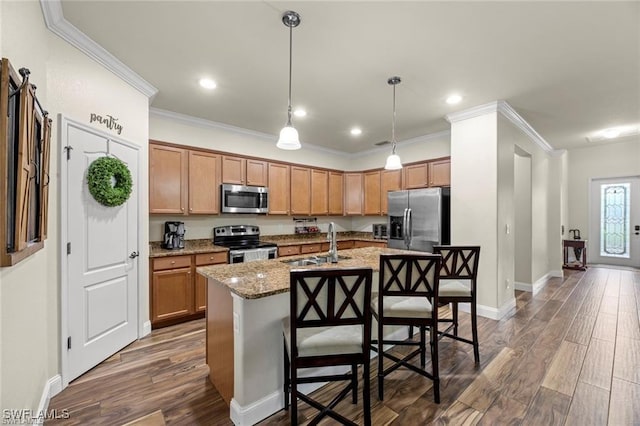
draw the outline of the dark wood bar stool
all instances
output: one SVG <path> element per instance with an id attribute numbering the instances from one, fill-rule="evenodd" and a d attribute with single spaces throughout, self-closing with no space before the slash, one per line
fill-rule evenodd
<path id="1" fill-rule="evenodd" d="M 290 317 L 283 320 L 285 343 L 285 367 L 284 400 L 285 410 L 289 409 L 289 398 L 291 394 L 291 424 L 297 425 L 297 398 L 317 409 L 319 413 L 309 424 L 317 424 L 325 415 L 345 425 L 356 425 L 352 421 L 334 411 L 335 406 L 351 392 L 353 404 L 357 403 L 358 381 L 357 366 L 363 364 L 363 397 L 364 425 L 371 425 L 370 394 L 371 294 L 372 268 L 347 268 L 343 269 L 325 269 L 291 270 L 290 275 Z M 298 390 L 298 384 L 344 380 L 349 382 L 326 407 Z M 303 377 L 298 376 L 298 368 L 337 366 L 351 366 L 351 370 L 344 374 Z"/>
<path id="2" fill-rule="evenodd" d="M 480 246 L 434 246 L 434 253 L 442 255 L 442 264 L 440 272 L 440 279 L 439 300 L 441 304 L 450 303 L 452 307 L 452 319 L 439 319 L 440 322 L 453 323 L 445 330 L 440 332 L 441 336 L 446 336 L 473 345 L 475 363 L 479 364 L 479 347 L 477 327 L 477 276 L 479 260 Z M 458 303 L 470 303 L 472 339 L 463 338 L 458 335 Z M 453 327 L 453 334 L 449 333 Z"/>
<path id="3" fill-rule="evenodd" d="M 435 403 L 440 403 L 438 361 L 438 336 L 437 332 L 438 310 L 438 290 L 441 255 L 399 255 L 381 254 L 380 259 L 379 292 L 372 302 L 372 313 L 378 323 L 378 331 L 377 346 L 374 350 L 378 351 L 378 394 L 381 401 L 384 397 L 384 377 L 400 367 L 404 367 L 433 380 L 434 398 Z M 420 329 L 420 338 L 418 342 L 410 340 L 399 341 L 384 339 L 384 328 L 388 325 L 415 326 Z M 405 345 L 416 345 L 419 347 L 402 359 L 384 351 L 384 344 Z M 426 358 L 426 327 L 429 327 L 432 369 L 431 374 L 425 370 Z M 420 369 L 408 361 L 420 354 Z M 383 367 L 384 357 L 391 360 L 395 363 L 386 369 Z"/>

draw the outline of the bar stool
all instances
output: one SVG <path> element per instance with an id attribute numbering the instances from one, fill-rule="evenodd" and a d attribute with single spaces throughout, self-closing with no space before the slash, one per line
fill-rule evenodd
<path id="1" fill-rule="evenodd" d="M 384 397 L 384 377 L 402 366 L 432 380 L 433 384 L 435 402 L 440 403 L 438 360 L 438 337 L 437 332 L 438 310 L 438 288 L 441 259 L 440 255 L 409 255 L 381 254 L 380 259 L 379 292 L 372 302 L 372 313 L 378 323 L 377 348 L 373 348 L 378 352 L 378 394 L 381 401 Z M 401 341 L 384 339 L 384 325 L 418 326 L 420 331 L 420 342 L 407 340 Z M 384 351 L 384 344 L 405 345 L 417 345 L 418 348 L 401 359 Z M 425 370 L 426 359 L 426 327 L 429 327 L 432 368 L 431 374 Z M 420 369 L 408 362 L 417 355 L 420 355 Z M 395 363 L 385 370 L 383 366 L 384 357 L 391 360 Z"/>
<path id="2" fill-rule="evenodd" d="M 372 268 L 347 268 L 343 269 L 323 269 L 291 270 L 290 275 L 290 317 L 283 320 L 285 347 L 285 359 L 284 408 L 289 410 L 289 398 L 291 394 L 291 424 L 298 424 L 297 413 L 297 398 L 320 411 L 310 424 L 317 424 L 323 417 L 328 416 L 342 424 L 355 425 L 353 421 L 334 411 L 335 406 L 351 392 L 353 404 L 357 403 L 358 382 L 357 365 L 363 364 L 363 397 L 364 425 L 371 425 L 370 400 L 370 373 L 371 315 L 370 311 Z M 344 380 L 349 382 L 327 406 L 323 405 L 298 390 L 298 384 Z M 351 371 L 341 374 L 301 377 L 297 374 L 299 368 L 337 366 L 351 366 Z"/>
<path id="3" fill-rule="evenodd" d="M 434 253 L 441 254 L 442 258 L 442 264 L 440 272 L 439 300 L 441 304 L 451 303 L 452 307 L 452 319 L 439 319 L 439 322 L 448 322 L 453 323 L 445 330 L 439 333 L 444 336 L 473 345 L 475 363 L 479 365 L 479 347 L 477 327 L 477 308 L 476 304 L 477 288 L 477 275 L 479 259 L 480 246 L 434 246 Z M 458 336 L 458 303 L 470 303 L 471 317 L 472 340 Z M 453 334 L 450 334 L 451 328 L 453 328 Z"/>

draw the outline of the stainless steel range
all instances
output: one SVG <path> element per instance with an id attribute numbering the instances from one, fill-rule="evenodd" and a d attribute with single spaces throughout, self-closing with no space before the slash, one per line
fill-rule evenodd
<path id="1" fill-rule="evenodd" d="M 275 259 L 277 256 L 277 244 L 260 242 L 260 234 L 258 226 L 248 225 L 232 225 L 213 228 L 213 243 L 216 245 L 226 247 L 230 250 L 229 255 L 230 263 L 239 263 L 257 260 Z"/>

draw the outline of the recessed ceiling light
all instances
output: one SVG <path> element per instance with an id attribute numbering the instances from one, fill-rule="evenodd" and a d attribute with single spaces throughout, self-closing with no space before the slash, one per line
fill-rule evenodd
<path id="1" fill-rule="evenodd" d="M 301 108 L 298 108 L 294 110 L 294 115 L 297 117 L 305 117 L 307 114 L 306 110 L 305 110 Z"/>
<path id="2" fill-rule="evenodd" d="M 449 96 L 448 96 L 446 100 L 446 103 L 451 104 L 455 104 L 459 103 L 462 99 L 462 96 L 458 94 L 453 94 Z"/>
<path id="3" fill-rule="evenodd" d="M 631 136 L 640 134 L 640 125 L 630 125 L 626 126 L 622 126 L 609 128 L 598 131 L 586 137 L 589 142 L 595 142 Z"/>
<path id="4" fill-rule="evenodd" d="M 350 130 L 351 135 L 357 136 L 362 134 L 362 130 L 360 128 L 356 127 L 355 127 Z"/>
<path id="5" fill-rule="evenodd" d="M 602 135 L 604 138 L 611 139 L 619 137 L 622 131 L 622 129 L 618 128 L 610 128 L 602 131 Z"/>
<path id="6" fill-rule="evenodd" d="M 199 82 L 200 86 L 206 89 L 207 89 L 211 90 L 216 88 L 217 86 L 216 82 L 214 80 L 207 78 L 203 78 L 199 80 Z"/>

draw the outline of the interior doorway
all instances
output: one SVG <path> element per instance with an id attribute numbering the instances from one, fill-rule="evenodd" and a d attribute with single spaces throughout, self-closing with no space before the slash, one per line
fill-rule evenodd
<path id="1" fill-rule="evenodd" d="M 515 289 L 533 292 L 532 273 L 532 166 L 531 155 L 516 145 L 514 153 L 514 266 L 514 285 Z"/>
<path id="2" fill-rule="evenodd" d="M 590 191 L 589 236 L 588 247 L 588 263 L 640 268 L 640 176 L 602 179 L 592 179 Z"/>

